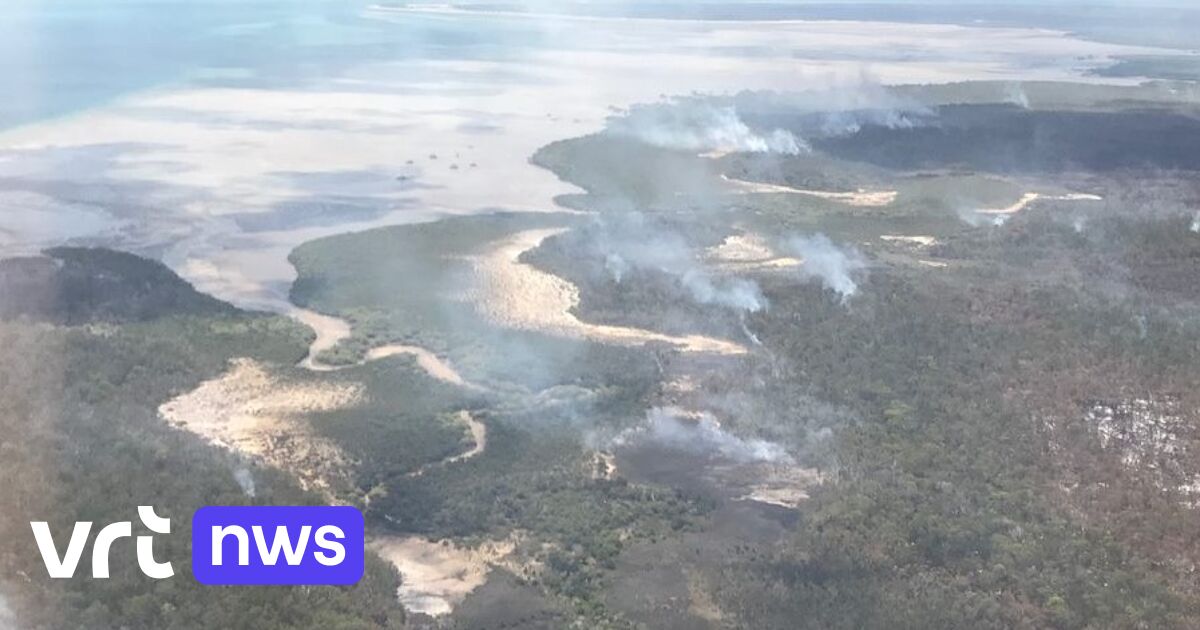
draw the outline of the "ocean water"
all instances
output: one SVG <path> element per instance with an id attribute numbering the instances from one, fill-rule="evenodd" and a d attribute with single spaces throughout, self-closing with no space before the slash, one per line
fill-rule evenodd
<path id="1" fill-rule="evenodd" d="M 158 258 L 204 291 L 243 306 L 285 311 L 294 271 L 287 256 L 296 245 L 321 236 L 450 215 L 496 211 L 561 211 L 554 199 L 577 190 L 528 160 L 550 142 L 599 131 L 614 112 L 671 95 L 759 90 L 832 90 L 845 103 L 875 93 L 873 85 L 967 80 L 1073 80 L 1115 55 L 1158 52 L 1152 49 L 1096 43 L 1045 30 L 855 21 L 797 21 L 750 5 L 724 14 L 681 11 L 681 19 L 624 11 L 530 11 L 518 14 L 428 6 L 380 10 L 361 0 L 0 0 L 0 256 L 27 254 L 60 244 L 106 246 Z"/>
<path id="2" fill-rule="evenodd" d="M 387 23 L 366 14 L 371 2 L 331 0 L 3 0 L 0 11 L 0 130 L 93 107 L 134 91 L 176 83 L 284 87 L 317 81 L 364 63 L 412 58 L 445 59 L 499 59 L 559 45 L 563 32 L 533 21 L 412 13 Z M 995 7 L 927 2 L 828 2 L 820 3 L 770 2 L 562 2 L 484 3 L 460 5 L 531 13 L 539 11 L 613 18 L 675 18 L 731 21 L 752 20 L 858 20 L 1063 29 L 1104 41 L 1195 48 L 1195 39 L 1187 25 L 1200 15 L 1190 4 L 1150 13 L 1116 6 L 1081 14 L 1066 3 L 1017 4 Z M 572 47 L 589 34 L 575 31 Z"/>
<path id="3" fill-rule="evenodd" d="M 288 87 L 340 75 L 345 69 L 366 63 L 411 58 L 477 59 L 503 57 L 523 47 L 538 46 L 539 30 L 512 23 L 491 24 L 483 20 L 455 20 L 414 15 L 401 22 L 386 23 L 364 16 L 367 3 L 319 0 L 6 0 L 0 3 L 0 113 L 0 129 L 102 105 L 130 92 L 169 85 Z"/>

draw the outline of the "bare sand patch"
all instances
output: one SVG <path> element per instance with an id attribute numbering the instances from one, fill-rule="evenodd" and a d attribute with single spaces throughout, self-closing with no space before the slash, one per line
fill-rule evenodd
<path id="1" fill-rule="evenodd" d="M 488 541 L 475 548 L 460 547 L 449 541 L 436 542 L 417 536 L 384 536 L 368 541 L 368 548 L 395 566 L 402 576 L 402 583 L 396 595 L 407 610 L 434 616 L 446 615 L 472 591 L 482 585 L 493 567 L 512 554 L 516 546 L 514 541 Z"/>
<path id="2" fill-rule="evenodd" d="M 1103 197 L 1098 195 L 1083 193 L 1069 193 L 1058 195 L 1050 195 L 1034 192 L 1029 192 L 1022 195 L 1020 199 L 1008 206 L 996 208 L 984 208 L 975 210 L 978 214 L 993 215 L 1011 215 L 1022 211 L 1035 201 L 1042 199 L 1064 201 L 1102 201 Z"/>
<path id="3" fill-rule="evenodd" d="M 735 191 L 744 194 L 799 194 L 823 199 L 853 206 L 868 207 L 879 207 L 888 205 L 894 202 L 898 195 L 898 191 L 871 191 L 860 189 L 856 191 L 848 192 L 825 191 L 806 189 L 800 189 L 788 186 L 742 180 L 729 177 L 723 174 L 721 179 L 732 185 Z"/>
<path id="4" fill-rule="evenodd" d="M 347 384 L 284 382 L 259 363 L 249 359 L 234 359 L 226 373 L 201 384 L 198 388 L 164 403 L 158 411 L 169 424 L 189 431 L 212 443 L 292 472 L 304 488 L 328 490 L 335 480 L 345 475 L 349 460 L 333 442 L 314 434 L 301 417 L 306 414 L 344 409 L 358 404 L 363 394 L 360 386 Z"/>
<path id="5" fill-rule="evenodd" d="M 1038 193 L 1029 192 L 1024 194 L 1015 202 L 1007 206 L 995 208 L 981 208 L 976 210 L 976 213 L 990 215 L 1003 215 L 1014 214 L 1023 210 L 1042 196 Z"/>
<path id="6" fill-rule="evenodd" d="M 803 259 L 790 256 L 780 256 L 774 258 L 758 261 L 733 262 L 717 263 L 716 266 L 721 269 L 730 272 L 746 272 L 755 271 L 764 272 L 773 271 L 790 270 L 803 265 Z"/>
<path id="7" fill-rule="evenodd" d="M 805 468 L 790 465 L 765 463 L 753 466 L 753 470 L 743 472 L 743 474 L 754 474 L 759 479 L 741 499 L 791 508 L 796 508 L 801 503 L 809 498 L 809 490 L 824 481 L 823 475 L 815 469 Z"/>
<path id="8" fill-rule="evenodd" d="M 390 344 L 369 350 L 366 354 L 364 362 L 373 361 L 392 356 L 407 354 L 415 357 L 418 366 L 431 376 L 437 379 L 456 385 L 473 389 L 482 389 L 482 387 L 468 381 L 448 362 L 427 349 L 416 346 L 399 344 Z"/>
<path id="9" fill-rule="evenodd" d="M 472 448 L 458 455 L 448 458 L 444 463 L 453 463 L 468 460 L 478 456 L 484 452 L 487 446 L 487 428 L 485 424 L 479 421 L 468 411 L 460 411 L 457 416 L 460 421 L 465 424 L 471 435 L 473 442 Z"/>
<path id="10" fill-rule="evenodd" d="M 448 362 L 427 349 L 417 346 L 401 344 L 390 344 L 370 349 L 360 361 L 344 365 L 332 365 L 321 362 L 318 357 L 320 353 L 332 348 L 351 335 L 351 325 L 343 319 L 318 313 L 307 309 L 297 308 L 290 314 L 296 319 L 314 330 L 316 337 L 310 346 L 306 356 L 298 366 L 316 372 L 334 371 L 362 365 L 368 362 L 398 355 L 413 355 L 416 359 L 417 365 L 434 378 L 456 385 L 473 389 L 483 389 L 482 387 L 468 381 Z"/>
<path id="11" fill-rule="evenodd" d="M 592 461 L 592 479 L 614 480 L 618 474 L 618 468 L 614 453 L 603 451 L 594 451 Z"/>
<path id="12" fill-rule="evenodd" d="M 757 262 L 775 257 L 775 253 L 762 236 L 755 234 L 736 234 L 725 237 L 722 243 L 707 250 L 708 257 L 714 260 L 722 262 Z"/>
<path id="13" fill-rule="evenodd" d="M 311 328 L 317 336 L 309 346 L 308 352 L 304 359 L 300 362 L 299 366 L 306 369 L 317 371 L 328 371 L 337 369 L 337 366 L 330 366 L 319 363 L 317 358 L 319 354 L 334 347 L 341 341 L 349 337 L 351 333 L 351 326 L 346 320 L 302 308 L 295 308 L 289 313 L 293 318 Z"/>
<path id="14" fill-rule="evenodd" d="M 485 424 L 477 420 L 470 412 L 463 410 L 456 413 L 456 419 L 465 425 L 472 438 L 473 444 L 471 448 L 459 454 L 451 456 L 439 461 L 427 464 L 408 474 L 411 477 L 418 477 L 424 474 L 433 467 L 446 465 L 471 459 L 482 454 L 487 449 L 487 428 Z"/>
<path id="15" fill-rule="evenodd" d="M 927 248 L 937 244 L 938 240 L 935 237 L 926 235 L 881 235 L 880 239 L 886 242 L 890 242 L 904 244 L 922 248 Z"/>
<path id="16" fill-rule="evenodd" d="M 477 279 L 476 288 L 470 297 L 484 316 L 499 325 L 515 329 L 537 331 L 565 337 L 582 338 L 620 345 L 640 345 L 650 342 L 663 342 L 678 346 L 685 351 L 721 354 L 742 354 L 747 351 L 743 346 L 729 341 L 699 335 L 673 336 L 630 327 L 591 324 L 578 319 L 572 312 L 579 303 L 578 289 L 568 281 L 521 262 L 520 255 L 539 246 L 545 239 L 563 232 L 566 227 L 521 231 L 497 242 L 485 254 L 471 259 Z"/>
<path id="17" fill-rule="evenodd" d="M 706 258 L 713 264 L 719 267 L 732 270 L 763 270 L 792 268 L 803 264 L 800 259 L 788 256 L 780 256 L 769 246 L 764 238 L 755 234 L 739 234 L 726 237 L 721 244 L 710 248 L 706 251 Z"/>

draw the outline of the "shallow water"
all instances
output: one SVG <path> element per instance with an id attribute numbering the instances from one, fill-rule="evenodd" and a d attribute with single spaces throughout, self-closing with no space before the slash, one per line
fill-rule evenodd
<path id="1" fill-rule="evenodd" d="M 545 143 L 601 129 L 612 108 L 658 99 L 660 94 L 854 86 L 862 82 L 938 82 L 972 78 L 1064 79 L 1137 48 L 1087 42 L 1046 30 L 848 22 L 662 20 L 624 17 L 572 19 L 376 10 L 365 4 L 293 0 L 179 2 L 172 0 L 127 0 L 111 3 L 70 0 L 52 5 L 29 1 L 4 4 L 0 51 L 9 71 L 0 74 L 7 98 L 0 119 L 0 187 L 0 256 L 67 242 L 112 246 L 160 258 L 199 288 L 242 306 L 290 312 L 287 293 L 295 274 L 286 256 L 300 242 L 352 230 L 492 210 L 555 210 L 554 197 L 575 189 L 527 161 Z"/>

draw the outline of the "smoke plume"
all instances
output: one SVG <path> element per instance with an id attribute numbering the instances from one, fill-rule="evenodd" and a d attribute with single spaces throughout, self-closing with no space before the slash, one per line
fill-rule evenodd
<path id="1" fill-rule="evenodd" d="M 1017 82 L 1006 84 L 1005 91 L 1005 100 L 1010 103 L 1017 105 L 1023 109 L 1027 109 L 1031 106 L 1028 97 L 1021 84 Z"/>
<path id="2" fill-rule="evenodd" d="M 650 225 L 639 215 L 633 214 L 618 220 L 609 220 L 604 223 L 597 243 L 604 253 L 605 267 L 615 282 L 621 282 L 628 273 L 635 269 L 654 270 L 674 277 L 698 304 L 719 306 L 741 312 L 757 312 L 766 308 L 767 302 L 758 284 L 752 280 L 736 277 L 717 277 L 708 271 L 682 236 Z"/>
<path id="3" fill-rule="evenodd" d="M 252 473 L 247 467 L 240 467 L 234 471 L 234 478 L 245 495 L 251 498 L 256 497 L 256 484 Z"/>
<path id="4" fill-rule="evenodd" d="M 869 76 L 863 75 L 848 83 L 832 84 L 819 89 L 785 93 L 744 91 L 736 95 L 732 101 L 738 114 L 749 121 L 776 119 L 782 115 L 790 120 L 788 130 L 804 138 L 845 136 L 856 133 L 866 126 L 886 127 L 892 129 L 904 129 L 930 124 L 935 117 L 935 111 L 911 98 L 896 93 Z"/>
<path id="5" fill-rule="evenodd" d="M 0 630 L 15 630 L 18 628 L 15 616 L 4 594 L 0 591 Z"/>
<path id="6" fill-rule="evenodd" d="M 608 120 L 607 131 L 659 147 L 700 152 L 737 152 L 797 155 L 811 151 L 807 138 L 853 135 L 865 126 L 908 128 L 929 124 L 935 116 L 930 108 L 883 86 L 869 76 L 861 76 L 852 82 L 811 90 L 785 93 L 744 91 L 732 96 L 690 96 L 673 98 L 650 104 L 636 105 Z"/>
<path id="7" fill-rule="evenodd" d="M 624 446 L 650 443 L 674 450 L 703 455 L 712 455 L 742 463 L 768 462 L 773 463 L 791 463 L 791 458 L 780 445 L 760 439 L 746 439 L 731 434 L 722 429 L 719 422 L 710 414 L 685 414 L 676 408 L 655 408 L 648 410 L 645 425 L 624 431 L 611 441 L 613 446 Z"/>
<path id="8" fill-rule="evenodd" d="M 648 144 L 664 148 L 703 152 L 715 151 L 734 152 L 773 153 L 796 155 L 808 151 L 809 147 L 789 131 L 778 128 L 763 132 L 755 131 L 743 121 L 733 106 L 716 105 L 693 98 L 682 98 L 659 103 L 632 106 L 623 116 L 610 117 L 607 128 L 614 133 L 635 138 Z"/>
<path id="9" fill-rule="evenodd" d="M 858 250 L 852 247 L 843 248 L 836 245 L 824 234 L 819 233 L 811 236 L 797 236 L 787 240 L 787 249 L 803 259 L 802 273 L 808 277 L 819 278 L 824 286 L 837 292 L 844 302 L 858 291 L 858 284 L 853 277 L 867 268 L 867 261 Z"/>
<path id="10" fill-rule="evenodd" d="M 982 213 L 975 209 L 971 208 L 959 208 L 956 212 L 959 219 L 971 227 L 999 227 L 1004 225 L 1012 216 L 1008 214 L 994 214 Z"/>

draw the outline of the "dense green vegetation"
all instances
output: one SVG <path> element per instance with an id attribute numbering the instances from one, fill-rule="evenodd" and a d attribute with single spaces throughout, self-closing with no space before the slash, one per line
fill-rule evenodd
<path id="1" fill-rule="evenodd" d="M 168 315 L 233 315 L 233 308 L 209 296 L 198 293 L 162 264 L 125 253 L 102 249 L 64 248 L 49 249 L 45 256 L 0 260 L 0 317 L 7 319 L 21 317 L 70 325 L 89 323 L 118 323 L 148 320 Z"/>
<path id="2" fill-rule="evenodd" d="M 399 628 L 405 616 L 393 598 L 398 578 L 393 568 L 371 558 L 366 579 L 353 588 L 217 588 L 198 585 L 190 575 L 190 514 L 202 505 L 257 503 L 309 503 L 320 498 L 300 492 L 286 474 L 239 460 L 187 433 L 167 427 L 157 414 L 158 404 L 221 372 L 230 357 L 245 356 L 289 365 L 303 356 L 310 333 L 285 318 L 242 312 L 197 293 L 157 264 L 112 251 L 54 251 L 64 261 L 63 272 L 21 281 L 32 294 L 59 294 L 53 305 L 68 301 L 62 311 L 39 308 L 30 315 L 52 321 L 69 321 L 76 326 L 48 326 L 22 319 L 0 323 L 0 345 L 11 359 L 0 364 L 0 475 L 4 480 L 0 502 L 12 508 L 0 515 L 0 578 L 23 628 Z M 49 581 L 31 538 L 29 520 L 46 520 L 62 542 L 74 521 L 135 521 L 137 505 L 151 504 L 172 520 L 172 535 L 156 537 L 156 554 L 174 562 L 177 577 L 153 583 L 137 570 L 131 539 L 113 545 L 112 579 Z M 255 497 L 246 496 L 233 477 L 243 467 L 255 477 Z M 90 575 L 90 561 L 86 553 L 77 575 Z M 43 261 L 29 260 L 20 265 L 45 266 Z"/>
<path id="3" fill-rule="evenodd" d="M 896 129 L 873 127 L 852 135 L 823 139 L 817 142 L 820 149 L 838 157 L 898 169 L 945 168 L 966 168 L 997 172 L 1044 174 L 1072 170 L 1103 172 L 1128 168 L 1199 169 L 1200 159 L 1192 149 L 1200 138 L 1200 122 L 1190 115 L 1161 112 L 1087 112 L 1030 110 L 1014 105 L 957 105 L 938 108 L 938 125 Z"/>
<path id="4" fill-rule="evenodd" d="M 915 102 L 976 104 L 938 109 L 941 124 L 909 129 L 872 128 L 815 143 L 819 151 L 796 157 L 744 154 L 707 158 L 602 134 L 551 144 L 533 160 L 586 191 L 561 201 L 597 216 L 514 214 L 462 217 L 319 239 L 293 251 L 295 303 L 351 321 L 353 336 L 321 358 L 348 367 L 373 348 L 398 341 L 430 349 L 482 389 L 434 379 L 405 355 L 321 373 L 294 368 L 311 337 L 285 318 L 243 312 L 196 293 L 159 265 L 103 250 L 55 250 L 53 257 L 0 262 L 0 286 L 29 299 L 0 302 L 0 345 L 29 360 L 0 366 L 2 503 L 22 508 L 0 517 L 3 540 L 27 541 L 30 514 L 61 527 L 77 519 L 124 520 L 140 502 L 164 506 L 180 528 L 159 553 L 186 558 L 187 525 L 178 516 L 207 503 L 326 501 L 298 489 L 288 473 L 248 462 L 164 425 L 157 405 L 221 372 L 231 357 L 255 357 L 286 382 L 355 385 L 364 395 L 355 406 L 306 415 L 306 427 L 347 454 L 350 477 L 334 498 L 363 506 L 371 532 L 456 541 L 515 540 L 517 550 L 448 619 L 407 619 L 394 600 L 396 572 L 372 558 L 367 579 L 350 589 L 201 589 L 187 578 L 147 585 L 127 566 L 110 582 L 21 580 L 43 569 L 24 545 L 0 547 L 0 580 L 33 628 L 206 627 L 699 628 L 812 629 L 1191 628 L 1200 614 L 1192 570 L 1200 555 L 1194 532 L 1200 441 L 1200 236 L 1191 229 L 1200 198 L 1196 184 L 1194 168 L 1194 123 L 1171 97 L 1150 110 L 1159 86 L 1128 89 L 1027 84 L 1031 110 L 1005 104 L 1005 83 L 904 90 Z M 520 230 L 567 228 L 521 259 L 578 287 L 580 319 L 677 335 L 707 334 L 746 345 L 744 356 L 689 354 L 663 343 L 626 347 L 500 326 L 482 315 L 468 298 L 481 254 Z M 787 454 L 771 466 L 820 470 L 823 480 L 797 508 L 745 499 L 732 479 L 743 462 L 692 444 L 670 448 L 612 439 L 665 407 L 711 412 L 725 440 L 768 440 Z M 869 260 L 854 276 L 858 292 L 844 298 L 800 268 L 703 267 L 704 253 L 730 235 L 753 235 L 783 254 L 791 237 L 818 232 Z M 896 190 L 895 202 L 861 207 L 794 193 L 742 194 L 720 176 L 819 190 Z M 743 309 L 696 296 L 697 273 L 713 283 L 750 281 L 765 299 L 761 308 Z M 1097 194 L 1104 200 L 1040 199 L 998 225 L 975 210 L 1009 206 L 1028 192 Z M 657 248 L 651 261 L 613 276 L 614 241 Z M 448 462 L 472 446 L 458 415 L 465 410 L 487 427 L 487 448 L 473 458 Z M 250 469 L 257 491 L 249 497 L 233 476 Z M 755 111 L 760 120 L 787 121 L 787 112 Z M 931 242 L 882 240 L 885 235 L 929 236 Z M 1114 143 L 1131 149 L 1119 157 L 1097 147 Z M 1098 406 L 1116 410 L 1108 421 L 1091 414 Z M 619 464 L 614 476 L 598 450 Z M 665 259 L 668 244 L 685 254 Z"/>
<path id="5" fill-rule="evenodd" d="M 771 290 L 776 312 L 789 313 L 786 325 L 764 320 L 763 342 L 784 353 L 820 396 L 857 411 L 863 422 L 838 433 L 838 477 L 805 506 L 805 519 L 788 543 L 732 564 L 738 577 L 721 597 L 730 610 L 745 610 L 748 627 L 878 628 L 1031 627 L 1188 627 L 1197 607 L 1193 597 L 1169 586 L 1175 576 L 1156 567 L 1164 558 L 1152 548 L 1119 538 L 1104 516 L 1093 521 L 1061 508 L 1060 465 L 1048 448 L 1042 416 L 1060 411 L 1082 415 L 1081 401 L 1121 390 L 1121 380 L 1135 378 L 1139 391 L 1171 391 L 1180 385 L 1161 371 L 1195 370 L 1197 348 L 1194 339 L 1197 325 L 1154 319 L 1148 338 L 1136 340 L 1135 305 L 1114 306 L 1067 288 L 1048 290 L 986 277 L 967 283 L 919 282 L 885 273 L 875 274 L 869 289 L 848 313 L 809 291 L 788 296 Z M 1067 448 L 1095 449 L 1095 436 L 1073 435 L 1080 442 Z M 1125 492 L 1145 485 L 1135 477 L 1115 480 Z M 1122 370 L 1100 380 L 1093 371 L 1097 364 Z M 1185 528 L 1170 536 L 1189 538 Z"/>
<path id="6" fill-rule="evenodd" d="M 448 299 L 471 286 L 465 256 L 479 254 L 491 243 L 523 229 L 551 227 L 575 221 L 561 216 L 503 214 L 376 230 L 312 241 L 292 254 L 300 275 L 292 297 L 309 307 L 354 321 L 353 354 L 396 340 L 435 349 L 471 379 L 489 385 L 489 391 L 472 393 L 433 381 L 426 375 L 388 371 L 386 360 L 354 369 L 353 378 L 363 378 L 372 399 L 367 408 L 314 417 L 313 424 L 361 457 L 359 491 L 372 493 L 367 518 L 379 530 L 472 541 L 521 537 L 521 558 L 539 568 L 516 578 L 521 586 L 551 596 L 549 617 L 564 625 L 577 618 L 590 627 L 628 627 L 596 598 L 617 556 L 631 541 L 664 538 L 690 528 L 712 507 L 707 498 L 671 489 L 647 488 L 597 477 L 597 462 L 581 440 L 582 432 L 597 426 L 621 427 L 639 418 L 658 385 L 655 352 L 504 329 L 489 323 L 467 303 Z M 436 440 L 426 420 L 454 409 L 471 409 L 488 427 L 487 448 L 481 455 L 449 466 L 433 466 L 414 476 L 412 462 L 435 459 L 433 450 L 417 458 L 422 445 Z M 387 412 L 387 422 L 374 422 L 374 415 Z"/>
<path id="7" fill-rule="evenodd" d="M 857 295 L 844 305 L 815 281 L 777 272 L 756 275 L 771 308 L 748 319 L 771 356 L 754 356 L 749 378 L 706 379 L 711 398 L 750 392 L 759 410 L 814 396 L 857 419 L 840 425 L 828 447 L 837 472 L 801 509 L 801 519 L 786 536 L 723 548 L 719 530 L 704 530 L 705 558 L 691 561 L 662 545 L 651 552 L 672 558 L 710 588 L 725 627 L 782 628 L 1105 628 L 1191 627 L 1200 609 L 1188 568 L 1196 554 L 1188 488 L 1198 469 L 1189 456 L 1198 424 L 1194 388 L 1200 356 L 1196 285 L 1200 241 L 1190 227 L 1196 199 L 1190 175 L 1144 168 L 1190 154 L 1186 147 L 1164 148 L 1161 131 L 1172 119 L 1159 114 L 1023 113 L 1002 107 L 951 111 L 951 129 L 871 130 L 838 141 L 840 162 L 821 154 L 806 157 L 728 156 L 720 168 L 745 179 L 836 190 L 876 186 L 900 191 L 897 202 L 877 209 L 850 208 L 797 195 L 755 195 L 731 202 L 722 213 L 649 195 L 638 208 L 681 234 L 696 235 L 688 222 L 775 235 L 822 231 L 865 250 L 875 261 Z M 581 317 L 609 318 L 617 302 L 625 319 L 649 321 L 664 295 L 659 278 L 637 277 L 619 287 L 588 268 L 603 264 L 588 252 L 589 238 L 567 235 L 547 244 L 534 258 L 582 286 Z M 1085 413 L 1094 400 L 1176 400 L 1180 423 L 1166 430 L 1179 442 L 1150 465 L 1130 467 L 1122 447 L 1106 443 Z M 576 207 L 606 212 L 623 209 L 603 181 L 611 151 L 621 150 L 627 179 L 664 161 L 655 148 L 640 160 L 623 142 L 597 136 L 555 145 L 538 155 L 541 163 L 590 190 L 569 201 Z M 1107 202 L 1039 202 L 1000 228 L 971 226 L 957 219 L 960 209 L 1008 206 L 1025 190 L 1100 191 Z M 1054 127 L 1057 152 L 1024 155 L 1017 149 L 1043 125 Z M 939 244 L 917 251 L 880 242 L 883 233 L 938 236 Z M 852 162 L 857 159 L 896 168 L 973 166 L 982 172 L 892 172 Z M 1141 148 L 1114 162 L 1094 142 L 1126 148 L 1125 134 L 1138 135 Z M 1000 173 L 1062 171 L 1060 179 L 1001 180 Z M 982 128 L 947 156 L 941 141 Z M 680 153 L 673 160 L 705 170 L 702 160 Z M 808 409 L 778 421 L 803 425 Z M 934 269 L 913 264 L 919 256 L 947 266 Z M 761 420 L 740 425 L 764 435 Z M 712 237 L 698 236 L 690 242 L 702 248 Z M 1090 164 L 1105 176 L 1080 171 Z M 665 177 L 666 189 L 683 181 Z"/>

